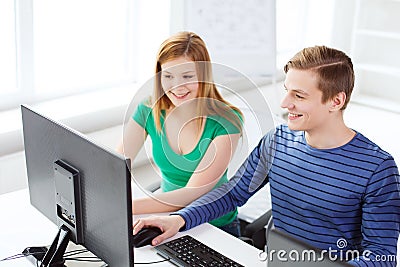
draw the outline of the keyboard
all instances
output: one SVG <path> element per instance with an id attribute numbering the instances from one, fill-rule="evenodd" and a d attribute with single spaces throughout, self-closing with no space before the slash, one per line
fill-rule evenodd
<path id="1" fill-rule="evenodd" d="M 205 267 L 214 266 L 243 266 L 214 250 L 203 243 L 188 235 L 186 235 L 181 237 L 154 247 L 156 248 L 158 254 L 162 256 L 163 258 L 170 259 L 172 263 L 178 266 L 186 267 L 193 266 Z"/>

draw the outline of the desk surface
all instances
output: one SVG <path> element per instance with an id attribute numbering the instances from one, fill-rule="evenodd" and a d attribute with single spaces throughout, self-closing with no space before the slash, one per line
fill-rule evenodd
<path id="1" fill-rule="evenodd" d="M 0 196 L 0 209 L 1 213 L 0 226 L 0 259 L 5 258 L 20 253 L 25 247 L 32 246 L 40 246 L 49 245 L 52 241 L 58 229 L 54 224 L 32 206 L 29 201 L 29 191 L 25 189 Z M 266 266 L 266 263 L 259 260 L 259 254 L 261 251 L 249 245 L 209 224 L 204 224 L 195 228 L 185 232 L 179 233 L 171 239 L 187 234 L 192 236 L 226 256 L 246 266 Z M 134 248 L 134 256 L 135 262 L 149 262 L 162 260 L 163 258 L 156 254 L 155 249 L 149 245 L 138 249 Z M 0 262 L 0 267 L 11 266 L 33 266 L 30 262 L 23 258 L 15 260 Z M 85 263 L 67 262 L 67 266 L 100 266 L 100 263 Z M 155 266 L 174 266 L 170 263 L 166 262 Z M 76 248 L 75 244 L 70 244 L 69 250 Z"/>

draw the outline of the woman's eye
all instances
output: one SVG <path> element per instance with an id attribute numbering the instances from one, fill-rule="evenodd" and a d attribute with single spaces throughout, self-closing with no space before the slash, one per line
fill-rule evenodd
<path id="1" fill-rule="evenodd" d="M 304 99 L 304 97 L 298 94 L 294 95 L 296 96 L 296 98 L 300 99 Z"/>
<path id="2" fill-rule="evenodd" d="M 169 75 L 167 74 L 163 76 L 165 79 L 169 79 L 172 78 L 172 75 Z"/>
<path id="3" fill-rule="evenodd" d="M 186 79 L 191 79 L 195 76 L 193 75 L 184 75 L 183 78 Z"/>

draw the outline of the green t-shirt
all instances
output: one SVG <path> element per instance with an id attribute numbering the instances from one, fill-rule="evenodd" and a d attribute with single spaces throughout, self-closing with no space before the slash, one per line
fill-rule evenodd
<path id="1" fill-rule="evenodd" d="M 139 125 L 143 127 L 152 140 L 152 146 L 153 160 L 159 168 L 162 176 L 161 189 L 166 192 L 185 187 L 204 155 L 209 145 L 215 137 L 222 135 L 240 133 L 239 129 L 229 121 L 221 116 L 213 115 L 207 117 L 202 135 L 197 145 L 190 153 L 183 155 L 175 153 L 169 144 L 165 134 L 165 130 L 163 126 L 164 122 L 163 115 L 161 118 L 162 133 L 157 131 L 151 107 L 142 102 L 137 108 L 134 113 L 133 118 Z M 235 218 L 237 214 L 237 209 L 225 215 L 210 222 L 215 226 L 223 226 L 232 222 Z M 227 169 L 215 187 L 217 187 L 228 181 L 227 176 Z"/>

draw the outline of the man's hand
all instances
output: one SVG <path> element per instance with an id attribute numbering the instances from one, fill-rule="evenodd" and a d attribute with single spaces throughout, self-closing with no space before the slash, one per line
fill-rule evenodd
<path id="1" fill-rule="evenodd" d="M 172 215 L 168 216 L 152 216 L 145 218 L 139 219 L 133 223 L 133 233 L 134 235 L 138 232 L 143 228 L 150 227 L 157 227 L 161 229 L 163 233 L 152 240 L 152 245 L 155 246 L 162 242 L 166 239 L 171 237 L 178 233 L 180 228 L 181 228 L 185 225 L 185 221 L 181 216 L 177 215 Z"/>

